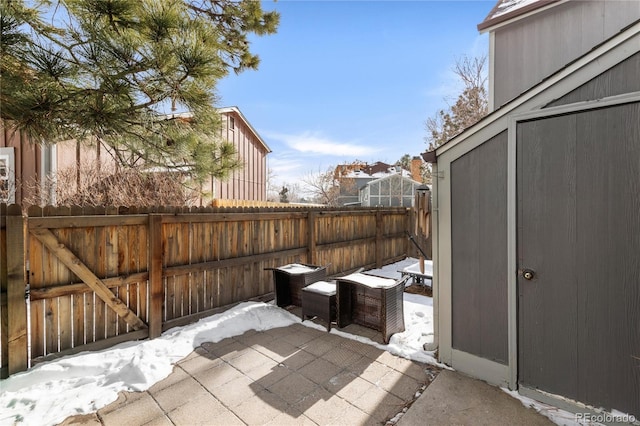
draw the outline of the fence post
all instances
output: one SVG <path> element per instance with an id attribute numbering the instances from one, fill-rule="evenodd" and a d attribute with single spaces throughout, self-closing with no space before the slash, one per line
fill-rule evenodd
<path id="1" fill-rule="evenodd" d="M 416 188 L 415 201 L 415 207 L 416 213 L 414 234 L 418 240 L 418 244 L 421 246 L 430 260 L 432 257 L 431 220 L 431 193 L 428 186 L 424 185 Z"/>
<path id="2" fill-rule="evenodd" d="M 383 264 L 383 218 L 381 210 L 376 210 L 376 229 L 375 260 L 377 269 L 382 268 Z"/>
<path id="3" fill-rule="evenodd" d="M 316 263 L 316 240 L 315 225 L 316 211 L 308 211 L 308 224 L 307 222 L 308 229 L 308 256 L 307 254 L 308 263 L 315 265 Z"/>
<path id="4" fill-rule="evenodd" d="M 7 253 L 7 276 L 8 280 L 7 295 L 8 327 L 8 374 L 10 375 L 28 369 L 27 324 L 26 294 L 25 265 L 25 222 L 19 205 L 10 205 L 7 210 L 6 230 L 7 234 L 7 247 L 12 248 Z"/>
<path id="5" fill-rule="evenodd" d="M 412 231 L 412 224 L 416 223 L 417 219 L 417 207 L 413 208 L 407 209 L 408 212 L 405 217 L 406 218 L 405 223 L 405 231 L 408 236 L 410 236 Z M 413 253 L 417 251 L 415 247 L 410 243 L 410 239 L 406 237 L 405 242 L 405 252 L 407 257 L 412 257 Z"/>
<path id="6" fill-rule="evenodd" d="M 162 262 L 163 256 L 162 214 L 149 214 L 149 278 L 150 290 L 149 313 L 149 338 L 152 339 L 160 336 L 162 332 L 162 306 L 164 297 L 163 290 Z"/>

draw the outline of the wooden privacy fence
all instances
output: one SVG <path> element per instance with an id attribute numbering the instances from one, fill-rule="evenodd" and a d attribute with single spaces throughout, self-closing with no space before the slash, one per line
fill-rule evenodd
<path id="1" fill-rule="evenodd" d="M 294 209 L 236 208 L 159 209 L 151 210 L 128 208 L 30 208 L 24 217 L 19 206 L 1 206 L 0 259 L 0 357 L 3 377 L 26 369 L 31 364 L 56 356 L 104 348 L 123 341 L 158 337 L 165 329 L 190 323 L 242 301 L 267 300 L 273 297 L 272 273 L 264 269 L 294 262 L 328 265 L 328 275 L 341 274 L 360 268 L 380 267 L 403 258 L 409 252 L 407 232 L 410 228 L 411 212 L 405 208 Z"/>

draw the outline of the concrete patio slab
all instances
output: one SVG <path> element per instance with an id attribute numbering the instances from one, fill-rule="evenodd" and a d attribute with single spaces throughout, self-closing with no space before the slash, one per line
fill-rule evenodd
<path id="1" fill-rule="evenodd" d="M 396 426 L 433 425 L 471 425 L 504 426 L 519 425 L 543 426 L 554 425 L 551 421 L 530 408 L 524 407 L 521 403 L 498 388 L 456 372 L 442 370 L 425 391 L 399 420 Z"/>
<path id="2" fill-rule="evenodd" d="M 417 391 L 425 387 L 437 368 L 409 361 L 393 360 L 393 356 L 384 351 L 371 346 L 299 324 L 259 332 L 251 331 L 240 336 L 203 344 L 174 366 L 173 373 L 145 392 L 121 393 L 118 400 L 92 415 L 69 418 L 64 424 L 142 425 L 147 424 L 202 425 L 342 425 L 370 425 L 383 424 L 412 402 Z"/>
<path id="3" fill-rule="evenodd" d="M 207 342 L 176 364 L 171 375 L 144 392 L 121 393 L 117 401 L 91 415 L 70 417 L 63 425 L 222 425 L 332 425 L 384 425 L 404 412 L 397 422 L 397 426 L 430 425 L 549 425 L 548 420 L 498 389 L 460 374 L 404 359 L 372 346 L 299 324 L 259 332 L 253 331 L 217 342 Z M 350 332 L 362 336 L 366 334 L 381 343 L 381 334 L 355 325 L 350 325 Z"/>
<path id="4" fill-rule="evenodd" d="M 124 402 L 115 401 L 117 408 L 112 410 L 108 408 L 103 410 L 99 418 L 103 425 L 108 426 L 118 426 L 128 424 L 145 424 L 159 419 L 165 417 L 165 412 L 154 400 L 147 392 L 133 397 L 125 398 Z"/>

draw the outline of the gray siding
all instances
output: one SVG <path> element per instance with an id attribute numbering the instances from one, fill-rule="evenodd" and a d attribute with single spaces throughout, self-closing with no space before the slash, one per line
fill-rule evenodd
<path id="1" fill-rule="evenodd" d="M 507 169 L 507 132 L 504 131 L 453 162 L 451 166 L 452 252 L 452 348 L 507 365 L 508 358 L 507 273 Z"/>
<path id="2" fill-rule="evenodd" d="M 640 18 L 640 1 L 599 1 L 572 1 L 564 3 L 533 16 L 499 28 L 495 32 L 494 66 L 494 109 L 517 96 L 590 50 Z"/>
<path id="3" fill-rule="evenodd" d="M 538 277 L 532 281 L 519 280 L 519 379 L 521 383 L 609 410 L 614 409 L 640 417 L 640 281 L 640 144 L 640 104 L 635 103 L 532 121 L 518 125 L 518 267 L 535 269 Z"/>
<path id="4" fill-rule="evenodd" d="M 578 378 L 579 400 L 640 416 L 640 261 L 637 256 L 640 251 L 640 127 L 640 104 L 636 103 L 578 115 L 577 132 L 581 146 L 578 157 L 577 182 L 579 186 L 577 209 L 577 264 L 586 266 L 578 268 L 578 322 L 581 326 L 578 335 L 579 351 Z M 602 157 L 593 153 L 603 153 Z"/>
<path id="5" fill-rule="evenodd" d="M 563 105 L 577 102 L 601 99 L 606 97 L 640 91 L 640 53 L 637 53 L 624 61 L 562 97 L 546 106 L 547 107 Z"/>

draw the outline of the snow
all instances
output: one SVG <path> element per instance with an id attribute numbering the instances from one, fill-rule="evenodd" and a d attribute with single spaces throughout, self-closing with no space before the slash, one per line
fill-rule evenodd
<path id="1" fill-rule="evenodd" d="M 315 268 L 300 264 L 294 264 L 296 263 L 275 268 L 277 269 L 284 272 L 288 273 L 292 275 L 296 275 L 315 271 L 315 270 L 319 268 Z"/>
<path id="2" fill-rule="evenodd" d="M 516 391 L 512 391 L 505 388 L 501 388 L 504 392 L 517 399 L 525 406 L 533 409 L 540 414 L 546 417 L 557 425 L 564 426 L 582 426 L 608 424 L 635 424 L 636 420 L 635 416 L 615 410 L 608 412 L 563 397 L 558 395 L 552 395 L 540 390 L 537 391 L 549 396 L 567 401 L 570 405 L 575 405 L 582 408 L 582 412 L 578 414 L 566 411 L 554 406 L 543 403 L 522 395 Z"/>
<path id="3" fill-rule="evenodd" d="M 343 279 L 348 280 L 359 283 L 371 288 L 388 288 L 392 287 L 396 284 L 396 280 L 394 279 L 379 277 L 361 273 L 354 273 L 340 278 Z"/>
<path id="4" fill-rule="evenodd" d="M 525 406 L 533 409 L 540 414 L 546 417 L 557 425 L 566 426 L 584 426 L 594 424 L 589 421 L 578 421 L 576 414 L 560 409 L 554 406 L 548 405 L 543 403 L 521 395 L 516 391 L 512 391 L 505 388 L 501 388 L 504 392 L 517 399 Z"/>
<path id="5" fill-rule="evenodd" d="M 386 266 L 380 269 L 374 269 L 366 271 L 368 275 L 369 274 L 377 276 L 391 278 L 396 279 L 400 278 L 399 271 L 404 269 L 418 262 L 418 259 L 408 257 L 400 261 Z"/>
<path id="6" fill-rule="evenodd" d="M 524 7 L 530 4 L 538 2 L 540 0 L 509 0 L 501 2 L 494 14 L 490 17 L 492 19 L 505 14 L 516 10 Z"/>
<path id="7" fill-rule="evenodd" d="M 402 269 L 402 271 L 406 273 L 417 274 L 426 276 L 431 277 L 433 276 L 433 263 L 429 260 L 424 260 L 424 272 L 420 272 L 420 263 L 418 262 L 414 263 L 409 266 Z"/>
<path id="8" fill-rule="evenodd" d="M 244 302 L 220 314 L 209 317 L 190 325 L 169 330 L 157 339 L 123 343 L 103 351 L 82 353 L 39 364 L 30 370 L 0 381 L 0 425 L 16 424 L 45 426 L 60 423 L 69 416 L 94 412 L 116 400 L 120 391 L 144 391 L 171 374 L 174 364 L 188 355 L 204 342 L 218 342 L 226 338 L 240 335 L 249 330 L 262 331 L 273 328 L 284 327 L 301 322 L 300 318 L 270 303 Z M 405 332 L 393 334 L 388 345 L 380 344 L 364 337 L 350 334 L 333 328 L 331 333 L 371 345 L 401 357 L 450 369 L 436 361 L 434 353 L 424 350 L 424 344 L 434 342 L 433 325 L 433 298 L 409 293 L 404 293 Z M 503 388 L 504 392 L 521 401 L 524 406 L 531 407 L 558 425 L 574 426 L 592 424 L 588 421 L 578 421 L 574 414 L 539 402 Z M 409 258 L 367 273 L 396 280 L 403 269 L 416 265 L 417 259 Z M 325 326 L 304 320 L 303 325 L 325 331 Z"/>
<path id="9" fill-rule="evenodd" d="M 187 326 L 174 328 L 164 333 L 157 339 L 123 343 L 103 351 L 82 353 L 39 364 L 30 370 L 0 381 L 0 425 L 13 424 L 46 426 L 59 423 L 69 416 L 94 412 L 116 400 L 120 391 L 144 391 L 170 374 L 175 363 L 188 355 L 204 342 L 217 342 L 229 337 L 240 335 L 249 330 L 262 331 L 301 322 L 300 318 L 270 303 L 245 302 L 220 314 L 209 317 Z M 372 345 L 402 357 L 445 367 L 437 362 L 432 353 L 424 350 L 423 344 L 433 342 L 433 299 L 423 296 L 405 293 L 404 298 L 405 332 L 392 335 L 388 345 L 382 345 L 363 337 L 332 329 L 332 333 Z M 396 279 L 401 275 L 397 271 L 417 261 L 409 258 L 400 262 L 367 272 Z M 305 320 L 302 325 L 324 330 L 324 326 Z"/>
<path id="10" fill-rule="evenodd" d="M 312 291 L 316 293 L 327 295 L 332 295 L 336 294 L 336 283 L 331 283 L 324 281 L 318 281 L 303 288 L 303 291 Z"/>
<path id="11" fill-rule="evenodd" d="M 204 342 L 217 342 L 225 338 L 242 334 L 251 329 L 260 331 L 272 328 L 288 326 L 300 320 L 290 313 L 273 305 L 261 303 L 243 303 L 223 313 L 206 318 L 188 326 L 171 329 L 157 339 L 123 343 L 104 351 L 83 353 L 40 364 L 26 372 L 14 375 L 0 382 L 0 424 L 50 425 L 58 423 L 70 415 L 90 413 L 116 400 L 119 391 L 144 391 L 170 374 L 175 363 L 189 354 Z"/>

